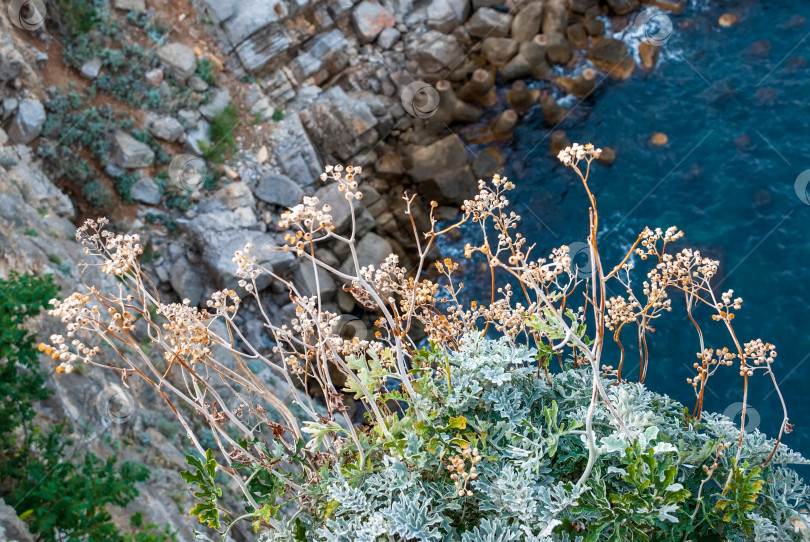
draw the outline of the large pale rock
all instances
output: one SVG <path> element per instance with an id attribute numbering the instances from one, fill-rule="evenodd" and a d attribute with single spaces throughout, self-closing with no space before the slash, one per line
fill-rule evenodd
<path id="1" fill-rule="evenodd" d="M 115 0 L 114 4 L 116 9 L 128 11 L 146 11 L 146 5 L 145 0 Z"/>
<path id="2" fill-rule="evenodd" d="M 183 136 L 184 132 L 184 127 L 178 120 L 173 117 L 164 117 L 156 120 L 150 127 L 151 134 L 157 138 L 170 142 L 175 142 Z"/>
<path id="3" fill-rule="evenodd" d="M 464 53 L 454 36 L 444 34 L 435 30 L 429 30 L 420 39 L 412 43 L 410 50 L 410 55 L 418 64 L 420 72 L 431 74 L 452 68 L 463 58 Z"/>
<path id="4" fill-rule="evenodd" d="M 253 207 L 255 203 L 254 195 L 246 184 L 241 182 L 233 182 L 217 190 L 213 195 L 214 200 L 222 204 L 226 209 L 231 210 L 241 207 Z"/>
<path id="5" fill-rule="evenodd" d="M 186 139 L 186 146 L 190 151 L 199 156 L 202 156 L 204 147 L 209 147 L 212 143 L 210 140 L 210 125 L 205 119 L 198 119 L 193 127 L 188 131 Z"/>
<path id="6" fill-rule="evenodd" d="M 358 265 L 362 267 L 373 265 L 377 268 L 393 251 L 392 245 L 389 241 L 375 233 L 371 232 L 362 237 L 359 242 L 356 249 Z M 348 271 L 353 273 L 355 269 L 353 259 L 347 258 L 341 267 L 344 272 Z"/>
<path id="7" fill-rule="evenodd" d="M 199 305 L 205 292 L 199 268 L 197 268 L 190 263 L 185 256 L 181 256 L 173 261 L 169 271 L 170 281 L 172 287 L 181 299 L 185 298 L 189 299 L 191 305 L 195 306 Z"/>
<path id="8" fill-rule="evenodd" d="M 377 120 L 366 103 L 349 96 L 341 87 L 335 86 L 320 95 L 310 108 L 300 113 L 301 120 L 314 141 L 322 152 L 342 160 L 347 160 L 362 150 L 376 143 L 378 135 L 374 128 L 377 124 Z"/>
<path id="9" fill-rule="evenodd" d="M 183 83 L 194 74 L 197 68 L 197 59 L 193 50 L 184 44 L 178 43 L 170 43 L 165 45 L 157 50 L 157 55 L 160 60 L 166 67 L 168 71 L 178 82 Z"/>
<path id="10" fill-rule="evenodd" d="M 392 27 L 396 25 L 396 20 L 393 14 L 379 4 L 370 0 L 363 0 L 354 10 L 352 14 L 352 21 L 359 38 L 363 42 L 371 42 L 386 28 Z"/>
<path id="11" fill-rule="evenodd" d="M 46 121 L 46 114 L 45 109 L 41 102 L 35 99 L 26 99 L 21 102 L 8 130 L 8 134 L 12 141 L 19 144 L 27 144 L 31 142 L 39 136 Z"/>
<path id="12" fill-rule="evenodd" d="M 157 205 L 160 201 L 162 197 L 162 191 L 155 181 L 149 177 L 145 176 L 141 176 L 133 185 L 131 188 L 131 196 L 133 200 L 151 205 Z"/>
<path id="13" fill-rule="evenodd" d="M 225 88 L 216 89 L 214 95 L 208 103 L 200 106 L 199 111 L 208 121 L 213 121 L 216 116 L 227 108 L 231 101 L 231 97 L 229 91 Z"/>
<path id="14" fill-rule="evenodd" d="M 148 167 L 154 162 L 155 155 L 151 148 L 124 131 L 118 130 L 113 135 L 113 150 L 112 159 L 113 163 L 119 167 L 127 169 L 134 169 Z"/>
<path id="15" fill-rule="evenodd" d="M 299 33 L 278 22 L 274 22 L 262 27 L 248 38 L 238 43 L 235 50 L 245 70 L 249 72 L 255 72 L 263 69 L 283 53 L 297 44 L 301 38 Z M 226 25 L 231 23 L 237 18 L 232 18 Z"/>
<path id="16" fill-rule="evenodd" d="M 222 25 L 232 44 L 239 44 L 246 40 L 258 31 L 264 29 L 270 25 L 290 15 L 288 0 L 225 0 L 225 4 L 230 3 L 234 6 L 230 11 L 234 14 Z M 208 0 L 212 3 L 224 0 Z M 228 11 L 227 7 L 223 10 L 223 14 Z"/>
<path id="17" fill-rule="evenodd" d="M 449 33 L 462 25 L 468 19 L 470 12 L 470 4 L 469 0 L 432 0 L 427 9 L 428 22 L 428 27 L 444 33 Z"/>
<path id="18" fill-rule="evenodd" d="M 237 266 L 232 260 L 236 251 L 243 251 L 247 242 L 253 243 L 253 255 L 257 257 L 258 263 L 278 274 L 283 275 L 292 271 L 297 264 L 297 258 L 291 253 L 269 248 L 284 244 L 283 240 L 275 236 L 250 229 L 233 229 L 222 231 L 212 231 L 202 222 L 194 225 L 192 231 L 195 242 L 202 255 L 202 261 L 211 273 L 211 277 L 218 287 L 228 287 L 237 289 L 239 278 L 236 274 Z M 261 274 L 257 280 L 258 289 L 265 289 L 273 280 L 266 274 Z"/>
<path id="19" fill-rule="evenodd" d="M 94 58 L 84 63 L 81 68 L 81 75 L 88 79 L 96 79 L 98 76 L 102 67 L 102 60 L 99 58 Z"/>
<path id="20" fill-rule="evenodd" d="M 468 156 L 466 148 L 458 136 L 454 134 L 442 139 L 428 146 L 419 148 L 409 158 L 410 166 L 407 173 L 418 182 L 429 179 L 443 172 L 457 169 L 466 165 L 468 161 Z"/>
<path id="21" fill-rule="evenodd" d="M 50 212 L 66 217 L 73 217 L 75 213 L 73 205 L 69 197 L 58 189 L 51 181 L 37 166 L 37 160 L 31 148 L 26 146 L 16 146 L 1 149 L 0 155 L 14 164 L 0 169 L 0 192 L 17 194 L 33 208 L 46 209 Z"/>
<path id="22" fill-rule="evenodd" d="M 268 203 L 285 207 L 291 207 L 300 203 L 304 195 L 304 190 L 296 183 L 284 175 L 271 174 L 263 177 L 257 185 L 254 191 L 254 195 L 260 200 Z"/>
<path id="23" fill-rule="evenodd" d="M 209 14 L 216 23 L 220 23 L 230 18 L 235 12 L 238 4 L 238 0 L 202 0 L 202 2 Z"/>
<path id="24" fill-rule="evenodd" d="M 350 231 L 351 227 L 351 214 L 353 208 L 356 218 L 356 233 L 358 237 L 362 236 L 374 227 L 374 221 L 373 217 L 367 209 L 359 202 L 355 200 L 350 204 L 345 197 L 345 192 L 339 191 L 337 182 L 330 182 L 315 192 L 315 196 L 319 199 L 319 206 L 328 205 L 331 207 L 331 213 L 336 231 L 339 233 L 346 233 Z"/>
<path id="25" fill-rule="evenodd" d="M 34 538 L 23 521 L 19 519 L 15 510 L 0 498 L 0 540 L 11 542 L 34 542 Z"/>
<path id="26" fill-rule="evenodd" d="M 468 31 L 471 36 L 480 38 L 489 37 L 508 37 L 513 17 L 508 13 L 504 13 L 493 8 L 486 8 L 477 9 L 467 24 Z"/>
<path id="27" fill-rule="evenodd" d="M 635 69 L 636 65 L 625 43 L 619 40 L 612 38 L 602 38 L 590 47 L 585 56 L 593 63 L 595 67 L 602 71 L 607 72 L 609 76 L 615 79 L 623 80 L 629 78 Z"/>
<path id="28" fill-rule="evenodd" d="M 320 293 L 321 300 L 329 300 L 337 293 L 338 287 L 336 282 L 331 273 L 320 267 L 317 268 L 317 282 L 316 279 L 316 272 L 311 262 L 307 261 L 302 261 L 300 266 L 296 270 L 293 277 L 293 281 L 296 287 L 303 296 L 312 296 Z"/>
<path id="29" fill-rule="evenodd" d="M 273 161 L 283 173 L 303 187 L 309 186 L 315 182 L 323 171 L 322 161 L 301 121 L 299 114 L 295 113 L 286 116 L 283 120 L 276 125 L 276 130 L 269 136 L 270 142 L 273 146 Z"/>
<path id="30" fill-rule="evenodd" d="M 334 29 L 326 33 L 315 36 L 311 41 L 305 44 L 302 51 L 291 63 L 292 72 L 299 83 L 304 81 L 310 77 L 315 76 L 315 81 L 319 83 L 343 69 L 349 61 L 349 57 L 346 51 L 349 45 L 348 41 L 339 29 Z"/>

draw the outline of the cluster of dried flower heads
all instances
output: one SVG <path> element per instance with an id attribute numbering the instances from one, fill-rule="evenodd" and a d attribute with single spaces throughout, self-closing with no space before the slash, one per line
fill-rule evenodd
<path id="1" fill-rule="evenodd" d="M 251 343 L 235 321 L 244 301 L 234 289 L 215 292 L 202 310 L 185 302 L 165 304 L 137 261 L 144 250 L 137 235 L 119 235 L 106 230 L 107 220 L 87 221 L 76 234 L 88 255 L 100 257 L 102 272 L 119 277 L 125 289 L 118 293 L 89 290 L 55 302 L 51 313 L 66 325 L 67 339 L 55 334 L 41 349 L 59 362 L 60 372 L 70 372 L 76 362 L 97 363 L 119 372 L 123 380 L 136 373 L 155 388 L 180 419 L 193 446 L 205 455 L 197 434 L 202 423 L 212 430 L 222 452 L 226 472 L 243 485 L 236 467 L 249 461 L 275 470 L 280 460 L 268 457 L 270 443 L 278 443 L 294 455 L 304 434 L 314 435 L 308 475 L 317 479 L 319 467 L 350 445 L 365 460 L 358 429 L 343 400 L 346 388 L 355 393 L 382 436 L 388 436 L 399 408 L 386 392 L 397 392 L 416 405 L 421 400 L 413 385 L 414 358 L 420 350 L 417 326 L 435 346 L 456 350 L 466 337 L 494 333 L 541 350 L 536 372 L 547 377 L 553 360 L 592 368 L 594 389 L 585 430 L 590 458 L 580 483 L 587 479 L 599 453 L 591 425 L 596 403 L 604 403 L 631 440 L 636 437 L 621 422 L 605 389 L 614 380 L 622 381 L 627 348 L 622 344 L 621 330 L 633 325 L 640 367 L 638 380 L 644 382 L 650 355 L 646 340 L 656 321 L 672 309 L 671 294 L 682 295 L 691 323 L 698 305 L 707 308 L 729 331 L 730 345 L 709 349 L 696 323 L 699 344 L 696 376 L 689 381 L 698 397 L 694 417 L 700 417 L 705 386 L 719 368 L 739 361 L 745 394 L 755 369 L 771 374 L 774 346 L 757 340 L 741 344 L 731 326 L 732 310 L 739 310 L 742 302 L 730 290 L 717 299 L 710 283 L 719 263 L 687 248 L 671 255 L 666 248 L 684 235 L 678 228 L 644 230 L 617 266 L 604 269 L 596 244 L 598 213 L 587 181 L 591 163 L 602 151 L 591 145 L 574 144 L 559 153 L 559 159 L 579 175 L 591 202 L 589 249 L 591 273 L 585 278 L 573 271 L 569 247 L 559 247 L 543 258 L 534 255 L 535 246 L 517 230 L 521 217 L 508 209 L 513 183 L 497 175 L 489 183 L 480 181 L 478 195 L 463 204 L 459 221 L 441 227 L 430 204 L 430 230 L 419 233 L 410 209 L 419 202 L 412 196 L 404 198 L 415 234 L 416 264 L 409 272 L 393 253 L 380 264 L 361 267 L 357 263 L 354 220 L 347 236 L 336 231 L 330 207 L 309 196 L 283 214 L 278 224 L 286 244 L 267 248 L 294 252 L 303 264 L 332 275 L 372 318 L 376 328 L 366 338 L 342 338 L 336 329 L 340 317 L 322 307 L 319 285 L 313 295 L 304 295 L 292 281 L 257 262 L 251 244 L 235 254 L 234 261 L 243 297 L 252 298 L 276 344 L 271 353 Z M 460 301 L 459 263 L 446 258 L 429 265 L 436 239 L 468 222 L 478 226 L 479 241 L 465 244 L 465 258 L 480 258 L 488 264 L 492 287 L 485 300 L 466 304 Z M 264 274 L 284 284 L 297 310 L 291 322 L 276 322 L 265 312 L 257 279 Z M 354 203 L 362 199 L 358 168 L 333 166 L 320 177 L 337 184 L 355 215 Z M 447 465 L 456 478 L 459 495 L 467 495 L 481 457 L 476 448 L 466 448 Z M 345 244 L 356 265 L 349 271 L 336 269 L 318 258 L 316 248 L 324 243 Z M 278 397 L 256 373 L 256 364 L 298 391 L 287 398 Z M 634 257 L 655 262 L 640 287 L 633 282 Z M 605 361 L 603 351 L 608 331 L 620 348 L 620 357 Z M 163 364 L 137 347 L 144 334 L 163 355 Z M 605 283 L 617 280 L 627 295 L 606 296 Z M 95 336 L 106 348 L 73 338 L 79 333 Z M 580 331 L 588 324 L 594 326 L 591 341 Z M 228 333 L 215 333 L 214 321 L 221 321 Z M 789 430 L 786 413 L 782 430 Z"/>

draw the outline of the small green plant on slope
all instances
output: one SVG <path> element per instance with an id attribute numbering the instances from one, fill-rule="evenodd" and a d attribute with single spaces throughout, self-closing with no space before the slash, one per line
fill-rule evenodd
<path id="1" fill-rule="evenodd" d="M 34 336 L 22 327 L 26 320 L 38 314 L 59 291 L 51 276 L 21 275 L 13 271 L 0 284 L 0 495 L 29 525 L 30 530 L 38 534 L 40 540 L 49 541 L 66 540 L 70 541 L 89 540 L 104 542 L 163 542 L 174 538 L 167 528 L 159 533 L 154 525 L 144 525 L 138 516 L 130 534 L 124 534 L 110 521 L 111 517 L 105 508 L 106 504 L 125 505 L 138 495 L 133 483 L 148 479 L 146 467 L 127 462 L 117 466 L 114 456 L 103 462 L 88 452 L 78 463 L 70 462 L 70 452 L 73 443 L 62 436 L 62 426 L 47 432 L 34 424 L 35 404 L 48 398 L 50 393 L 44 384 L 45 378 L 40 368 L 39 353 L 34 345 Z"/>
<path id="2" fill-rule="evenodd" d="M 318 283 L 312 296 L 303 295 L 295 284 L 258 262 L 250 244 L 233 256 L 243 293 L 262 309 L 260 279 L 277 279 L 288 288 L 297 311 L 290 323 L 274 323 L 263 310 L 263 324 L 275 337 L 273 354 L 251 344 L 237 324 L 243 301 L 234 289 L 213 292 L 203 311 L 186 303 L 164 303 L 137 261 L 143 250 L 138 237 L 108 233 L 105 219 L 87 221 L 76 234 L 104 272 L 118 276 L 129 289 L 126 293 L 79 292 L 56 304 L 50 314 L 127 352 L 113 368 L 124 376 L 144 375 L 173 409 L 197 453 L 185 478 L 195 485 L 200 502 L 193 512 L 208 525 L 222 524 L 223 536 L 235 521 L 248 520 L 264 541 L 382 541 L 544 542 L 644 540 L 674 542 L 810 540 L 806 504 L 810 491 L 790 465 L 809 463 L 780 442 L 791 428 L 786 415 L 775 440 L 745 429 L 745 409 L 740 424 L 702 409 L 706 385 L 722 369 L 735 364 L 745 398 L 752 375 L 762 373 L 774 382 L 775 347 L 756 338 L 743 343 L 731 322 L 743 303 L 729 290 L 717 296 L 712 285 L 719 263 L 691 249 L 672 249 L 683 234 L 677 228 L 644 230 L 621 261 L 604 269 L 597 245 L 599 215 L 588 182 L 591 164 L 601 153 L 591 145 L 573 145 L 559 155 L 579 175 L 590 203 L 589 273 L 579 272 L 566 245 L 541 258 L 517 230 L 520 217 L 508 208 L 512 182 L 497 175 L 463 206 L 460 221 L 440 229 L 431 212 L 428 232 L 419 236 L 411 197 L 404 198 L 419 250 L 416 269 L 407 271 L 393 254 L 374 267 L 358 265 L 354 221 L 347 231 L 338 231 L 330 207 L 309 196 L 282 215 L 279 225 L 286 244 L 272 248 L 298 256 L 304 265 L 331 275 L 376 319 L 367 339 L 339 335 L 339 316 L 323 307 Z M 707 344 L 699 327 L 697 375 L 689 380 L 697 402 L 692 410 L 643 386 L 647 365 L 655 361 L 645 344 L 653 322 L 665 316 L 675 295 L 683 296 L 689 317 L 704 311 L 727 333 L 727 344 Z M 426 277 L 427 257 L 438 237 L 459 228 L 481 237 L 465 246 L 465 256 L 487 262 L 493 287 L 485 302 L 461 302 L 456 261 L 436 261 L 434 278 Z M 278 398 L 251 367 L 267 368 L 289 384 L 315 382 L 328 412 L 320 413 L 311 394 Z M 357 168 L 329 167 L 322 178 L 336 183 L 351 207 L 362 197 Z M 215 474 L 227 474 L 242 491 L 245 509 L 239 513 L 221 504 Z M 355 266 L 340 270 L 317 258 L 316 249 L 327 243 L 343 244 Z M 139 324 L 170 365 L 157 368 L 143 351 L 127 349 Z M 77 362 L 97 363 L 81 341 L 73 357 L 61 361 L 60 369 L 69 373 Z M 365 423 L 360 427 L 349 416 L 344 394 L 351 394 L 365 406 Z M 629 380 L 623 363 L 634 353 L 641 368 L 636 382 Z M 648 267 L 644 284 L 635 284 L 635 264 Z M 618 282 L 625 295 L 607 297 L 607 282 Z M 638 352 L 623 344 L 621 330 L 631 331 Z M 427 336 L 426 344 L 413 339 L 417 321 Z M 603 351 L 610 338 L 621 347 L 616 355 Z M 215 319 L 225 325 L 227 334 L 213 333 Z M 346 377 L 346 386 L 334 383 L 334 370 Z M 175 403 L 193 406 L 195 414 L 179 411 Z M 196 432 L 192 420 L 206 422 L 208 429 Z"/>
<path id="3" fill-rule="evenodd" d="M 238 110 L 236 104 L 230 103 L 227 107 L 215 115 L 210 125 L 209 132 L 210 145 L 206 144 L 201 146 L 203 151 L 203 157 L 208 161 L 217 164 L 223 162 L 227 154 L 235 153 L 236 147 L 235 139 L 233 132 L 236 127 L 239 123 L 238 114 Z"/>

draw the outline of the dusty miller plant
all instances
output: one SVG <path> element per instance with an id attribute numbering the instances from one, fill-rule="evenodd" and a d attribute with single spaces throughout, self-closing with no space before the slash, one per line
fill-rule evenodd
<path id="1" fill-rule="evenodd" d="M 287 243 L 272 249 L 295 253 L 314 272 L 316 295 L 304 296 L 294 283 L 258 263 L 250 244 L 233 257 L 242 293 L 229 289 L 214 292 L 203 311 L 184 302 L 164 304 L 137 260 L 143 249 L 137 236 L 111 233 L 103 220 L 85 222 L 76 237 L 104 271 L 122 279 L 119 292 L 101 292 L 92 288 L 55 303 L 51 313 L 65 323 L 68 331 L 42 347 L 69 373 L 78 362 L 98 364 L 119 372 L 124 383 L 135 374 L 149 383 L 173 410 L 198 456 L 187 456 L 191 467 L 184 475 L 200 501 L 191 512 L 209 526 L 225 532 L 234 521 L 249 520 L 264 541 L 401 541 L 754 540 L 808 540 L 807 488 L 788 464 L 808 462 L 779 442 L 791 428 L 786 412 L 776 439 L 745 430 L 745 409 L 739 427 L 723 416 L 703 412 L 703 395 L 710 380 L 725 366 L 738 371 L 745 405 L 750 378 L 757 372 L 768 374 L 784 406 L 772 369 L 776 348 L 762 340 L 741 341 L 731 322 L 743 301 L 711 287 L 719 263 L 691 249 L 669 251 L 682 234 L 677 228 L 644 230 L 619 264 L 604 268 L 598 245 L 599 214 L 588 184 L 591 164 L 601 153 L 590 144 L 568 147 L 558 157 L 580 177 L 590 203 L 589 274 L 574 271 L 567 245 L 542 258 L 517 230 L 520 217 L 508 208 L 507 194 L 514 184 L 497 175 L 463 206 L 459 221 L 441 226 L 430 211 L 430 231 L 419 232 L 411 213 L 418 200 L 404 196 L 417 248 L 417 266 L 407 271 L 394 253 L 377 266 L 359 266 L 356 247 L 355 202 L 363 197 L 358 182 L 359 168 L 328 167 L 321 179 L 338 184 L 352 210 L 351 232 L 343 236 L 336 231 L 329 206 L 310 196 L 283 214 L 279 224 Z M 682 296 L 699 343 L 693 379 L 696 401 L 693 411 L 643 386 L 650 360 L 646 336 L 671 308 L 672 296 Z M 427 261 L 437 238 L 468 223 L 481 232 L 479 241 L 465 244 L 465 257 L 486 259 L 491 275 L 490 297 L 482 302 L 463 303 L 457 261 Z M 331 274 L 375 320 L 370 339 L 344 338 L 337 333 L 338 315 L 325 310 L 317 271 Z M 258 280 L 269 277 L 286 285 L 297 312 L 292 322 L 276 323 L 263 307 Z M 275 344 L 272 354 L 252 345 L 235 321 L 245 297 L 253 299 Z M 694 313 L 706 309 L 729 336 L 726 345 L 707 345 Z M 344 244 L 354 265 L 349 271 L 337 269 L 315 256 L 324 243 Z M 244 510 L 227 509 L 216 474 L 228 474 L 244 496 Z M 256 366 L 303 390 L 289 403 L 273 393 Z M 622 330 L 633 333 L 641 371 L 633 382 L 623 369 L 630 352 L 622 342 Z M 137 346 L 135 333 L 139 326 L 165 358 L 158 363 Z M 366 413 L 363 425 L 350 418 L 346 393 L 358 400 Z M 198 436 L 204 426 L 214 433 L 217 450 L 206 449 Z M 607 297 L 605 284 L 616 281 L 627 295 Z M 636 285 L 634 262 L 648 266 L 646 280 Z M 603 354 L 608 339 L 619 344 L 618 356 Z M 223 322 L 226 333 L 214 333 L 215 321 Z M 345 376 L 345 385 L 335 385 L 334 374 Z M 89 346 L 99 339 L 108 347 Z"/>

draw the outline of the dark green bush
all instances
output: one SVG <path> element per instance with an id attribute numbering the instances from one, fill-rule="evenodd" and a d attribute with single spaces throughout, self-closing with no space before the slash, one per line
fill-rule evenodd
<path id="1" fill-rule="evenodd" d="M 103 461 L 90 453 L 85 453 L 77 464 L 69 460 L 83 448 L 62 437 L 63 427 L 59 425 L 46 433 L 34 423 L 36 402 L 47 399 L 51 393 L 45 386 L 33 335 L 22 327 L 26 320 L 38 314 L 59 291 L 50 275 L 40 277 L 11 271 L 8 278 L 0 281 L 0 495 L 29 525 L 30 530 L 38 535 L 38 540 L 49 542 L 89 540 L 95 542 L 155 542 L 175 539 L 168 527 L 161 532 L 153 532 L 158 526 L 144 523 L 139 514 L 132 518 L 132 533 L 122 534 L 105 508 L 107 504 L 125 506 L 139 495 L 134 483 L 145 481 L 149 474 L 145 466 L 127 462 L 119 464 L 114 456 Z"/>

